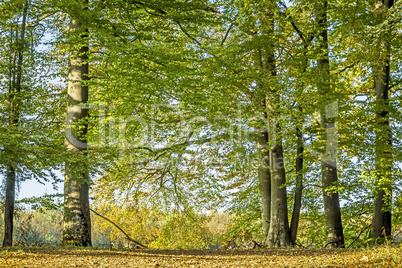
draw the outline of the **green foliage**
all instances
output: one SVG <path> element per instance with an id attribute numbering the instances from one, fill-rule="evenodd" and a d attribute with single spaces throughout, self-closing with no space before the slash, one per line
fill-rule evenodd
<path id="1" fill-rule="evenodd" d="M 258 210 L 258 212 L 250 212 L 246 214 L 240 214 L 235 216 L 231 225 L 228 226 L 228 229 L 225 234 L 225 237 L 227 237 L 227 240 L 233 240 L 239 243 L 245 243 L 251 240 L 258 239 L 262 242 L 264 239 L 262 230 L 261 219 L 261 214 Z"/>
<path id="2" fill-rule="evenodd" d="M 190 210 L 188 210 L 183 213 L 173 213 L 170 215 L 165 217 L 158 231 L 156 240 L 151 243 L 150 247 L 154 248 L 169 249 L 198 249 L 207 248 L 209 244 L 217 243 L 212 238 L 212 234 L 206 226 L 207 221 L 207 217 L 201 214 L 197 214 Z"/>
<path id="3" fill-rule="evenodd" d="M 15 33 L 21 31 L 21 14 L 24 1 L 1 1 L 0 10 L 1 32 L 0 69 L 0 170 L 3 174 L 9 165 L 16 167 L 19 180 L 59 181 L 55 173 L 67 162 L 78 175 L 84 170 L 92 174 L 93 207 L 120 225 L 133 237 L 156 248 L 204 248 L 211 244 L 233 239 L 244 242 L 256 238 L 263 240 L 261 224 L 261 203 L 256 170 L 259 162 L 254 129 L 267 128 L 266 110 L 261 104 L 271 98 L 270 90 L 275 89 L 279 97 L 275 113 L 281 113 L 279 139 L 283 142 L 289 216 L 293 207 L 293 192 L 295 188 L 296 129 L 302 130 L 305 143 L 303 177 L 303 201 L 298 237 L 301 246 L 325 247 L 325 235 L 322 199 L 320 160 L 325 144 L 318 114 L 330 101 L 337 100 L 337 157 L 339 182 L 330 188 L 340 193 L 346 246 L 358 247 L 366 245 L 373 206 L 372 197 L 382 186 L 393 192 L 392 220 L 395 226 L 402 226 L 401 195 L 402 116 L 401 95 L 401 5 L 398 0 L 392 9 L 386 12 L 369 1 L 353 1 L 329 2 L 330 95 L 324 98 L 316 88 L 322 79 L 315 63 L 321 56 L 316 3 L 302 0 L 287 3 L 267 1 L 169 1 L 153 0 L 142 3 L 129 1 L 90 1 L 84 5 L 84 1 L 31 1 L 27 19 L 31 22 L 45 15 L 49 16 L 27 28 L 26 40 L 17 40 Z M 86 138 L 91 145 L 90 150 L 78 155 L 65 152 L 63 145 L 68 51 L 80 45 L 77 33 L 68 32 L 68 15 L 84 17 L 83 28 L 88 29 L 90 76 L 84 83 L 90 87 L 89 129 Z M 382 62 L 377 40 L 386 35 L 391 46 L 389 111 L 392 146 L 376 142 L 376 136 L 387 130 L 375 123 L 375 113 L 385 105 L 375 101 L 373 86 L 376 74 L 374 68 Z M 17 233 L 18 239 L 32 243 L 37 238 L 44 244 L 57 243 L 57 227 L 49 228 L 51 236 L 43 239 L 37 234 L 43 231 L 33 221 L 39 219 L 49 225 L 52 221 L 35 213 L 19 219 L 27 225 Z M 96 217 L 94 245 L 127 244 L 126 240 L 115 228 Z M 200 212 L 213 209 L 226 210 L 235 215 L 229 225 L 213 231 L 213 219 Z M 31 204 L 33 209 L 58 209 L 62 205 L 52 201 L 52 195 L 39 198 L 26 198 L 18 202 Z M 256 55 L 262 55 L 272 48 L 275 55 L 275 77 L 256 64 Z M 18 63 L 14 56 L 20 44 L 24 43 L 21 92 L 15 94 L 12 80 L 18 75 Z M 13 104 L 17 104 L 20 115 L 17 125 L 10 121 Z M 267 34 L 267 22 L 272 13 L 275 21 L 272 34 Z M 374 153 L 380 148 L 390 153 L 387 161 Z M 43 215 L 50 215 L 52 211 L 46 210 Z"/>
<path id="4" fill-rule="evenodd" d="M 60 199 L 61 199 L 62 195 L 60 194 L 53 194 L 51 195 L 44 195 L 40 197 L 36 197 L 24 198 L 16 202 L 17 204 L 21 204 L 30 205 L 31 210 L 40 210 L 38 211 L 47 210 L 59 210 L 61 209 L 63 204 L 62 203 Z"/>

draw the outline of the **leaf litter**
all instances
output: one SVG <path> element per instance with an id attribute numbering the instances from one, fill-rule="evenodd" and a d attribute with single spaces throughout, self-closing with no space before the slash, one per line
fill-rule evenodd
<path id="1" fill-rule="evenodd" d="M 0 250 L 0 267 L 217 267 L 324 267 L 402 267 L 402 247 L 383 247 L 360 250 L 334 249 L 266 249 L 244 250 L 141 250 L 127 250 L 80 248 L 41 248 L 28 247 L 24 248 L 9 248 Z"/>

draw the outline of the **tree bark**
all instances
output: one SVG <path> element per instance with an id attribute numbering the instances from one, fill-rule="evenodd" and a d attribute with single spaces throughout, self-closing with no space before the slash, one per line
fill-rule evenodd
<path id="1" fill-rule="evenodd" d="M 259 148 L 261 152 L 260 165 L 258 168 L 258 178 L 262 204 L 262 224 L 264 235 L 265 240 L 267 239 L 270 223 L 270 217 L 271 211 L 270 213 L 271 201 L 271 184 L 269 156 L 268 141 L 268 132 L 258 133 L 258 138 L 257 143 Z"/>
<path id="2" fill-rule="evenodd" d="M 372 238 L 374 243 L 380 243 L 384 242 L 383 238 L 391 235 L 391 210 L 392 194 L 391 190 L 392 152 L 392 132 L 389 123 L 389 100 L 390 60 L 390 46 L 389 41 L 386 35 L 382 34 L 378 43 L 379 55 L 379 63 L 375 68 L 376 113 L 375 116 L 375 154 L 376 184 L 373 217 L 370 232 L 370 238 Z M 392 7 L 395 1 L 391 0 L 382 0 L 381 4 L 387 9 Z"/>
<path id="3" fill-rule="evenodd" d="M 268 233 L 266 240 L 268 247 L 287 247 L 291 246 L 291 241 L 288 217 L 286 181 L 285 170 L 283 156 L 282 137 L 280 124 L 281 114 L 279 109 L 280 103 L 280 96 L 275 81 L 277 76 L 275 58 L 275 46 L 272 37 L 274 34 L 274 12 L 272 10 L 266 14 L 263 33 L 267 39 L 267 43 L 264 47 L 261 54 L 261 64 L 262 84 L 266 93 L 266 109 L 268 128 L 269 154 L 271 189 L 271 194 L 270 217 Z"/>
<path id="4" fill-rule="evenodd" d="M 287 202 L 286 181 L 283 157 L 283 150 L 281 142 L 278 142 L 272 146 L 270 151 L 271 157 L 271 215 L 270 226 L 268 236 L 268 247 L 287 247 L 291 246 L 291 241 L 288 217 Z M 275 127 L 274 133 L 279 133 L 279 123 Z"/>
<path id="5" fill-rule="evenodd" d="M 296 173 L 296 185 L 294 199 L 294 205 L 292 214 L 290 230 L 291 230 L 291 240 L 293 245 L 296 245 L 297 232 L 300 215 L 302 203 L 303 178 L 303 153 L 304 149 L 303 142 L 303 135 L 300 129 L 298 127 L 296 130 L 297 140 L 298 142 L 295 169 Z"/>
<path id="6" fill-rule="evenodd" d="M 11 247 L 13 242 L 13 220 L 14 214 L 15 194 L 16 174 L 14 168 L 10 165 L 7 169 L 6 182 L 6 197 L 5 202 L 4 225 L 4 234 L 3 247 Z"/>
<path id="7" fill-rule="evenodd" d="M 70 54 L 68 80 L 68 97 L 65 146 L 68 151 L 76 155 L 80 163 L 65 162 L 65 169 L 63 230 L 62 243 L 64 245 L 91 246 L 91 226 L 89 202 L 89 178 L 88 169 L 85 157 L 87 148 L 87 144 L 86 135 L 88 126 L 85 120 L 88 116 L 88 112 L 85 105 L 88 101 L 88 87 L 86 83 L 89 72 L 87 58 L 88 48 L 87 33 L 87 29 L 82 29 L 82 23 L 75 18 L 71 18 L 70 29 L 73 34 L 79 34 L 77 45 L 71 45 L 72 52 Z"/>
<path id="8" fill-rule="evenodd" d="M 25 47 L 25 27 L 28 8 L 28 1 L 26 1 L 24 5 L 20 37 L 16 33 L 15 41 L 17 44 L 17 48 L 16 55 L 17 53 L 16 72 L 10 71 L 10 90 L 9 123 L 11 128 L 18 130 L 20 118 L 21 101 L 22 77 L 23 54 Z M 13 245 L 13 223 L 15 200 L 16 172 L 15 163 L 11 163 L 7 165 L 6 184 L 6 196 L 5 201 L 4 224 L 4 234 L 3 247 L 8 247 Z M 7 148 L 8 153 L 13 154 L 14 148 Z M 19 28 L 17 24 L 15 28 Z M 11 39 L 10 45 L 13 41 Z"/>
<path id="9" fill-rule="evenodd" d="M 344 248 L 344 241 L 339 198 L 339 194 L 337 190 L 337 184 L 338 180 L 337 171 L 337 150 L 335 142 L 332 138 L 335 138 L 330 134 L 334 134 L 335 123 L 334 115 L 328 115 L 326 108 L 321 107 L 321 128 L 324 132 L 322 135 L 324 153 L 322 157 L 322 180 L 325 218 L 326 226 L 326 247 L 337 248 Z M 318 91 L 325 104 L 329 104 L 334 101 L 331 96 L 331 92 L 329 66 L 327 12 L 327 1 L 324 0 L 318 4 L 317 17 L 320 31 L 318 43 L 318 54 L 317 66 L 320 76 L 320 81 L 318 81 Z"/>

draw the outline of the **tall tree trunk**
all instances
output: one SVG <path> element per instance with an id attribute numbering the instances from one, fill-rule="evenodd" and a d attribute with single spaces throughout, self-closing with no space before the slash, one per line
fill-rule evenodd
<path id="1" fill-rule="evenodd" d="M 297 141 L 297 151 L 295 168 L 296 174 L 296 184 L 294 200 L 294 205 L 292 215 L 290 228 L 291 232 L 291 240 L 293 245 L 296 245 L 297 232 L 300 215 L 302 203 L 303 179 L 303 153 L 304 149 L 303 142 L 303 135 L 300 129 L 298 128 L 296 129 Z"/>
<path id="2" fill-rule="evenodd" d="M 268 123 L 269 121 L 268 131 L 268 135 L 270 143 L 269 156 L 270 154 L 271 186 L 270 224 L 267 239 L 267 245 L 270 247 L 289 247 L 291 244 L 290 231 L 288 218 L 286 181 L 282 142 L 282 137 L 280 123 L 280 113 L 279 109 L 280 97 L 276 87 L 269 86 L 268 90 L 267 105 Z M 264 63 L 266 63 L 265 68 L 271 79 L 275 79 L 276 75 L 276 69 L 273 43 L 265 49 L 267 54 Z M 272 21 L 272 30 L 273 28 L 273 19 Z"/>
<path id="3" fill-rule="evenodd" d="M 266 38 L 267 42 L 261 54 L 261 64 L 262 84 L 266 92 L 266 111 L 268 124 L 268 128 L 269 154 L 271 188 L 271 194 L 270 217 L 268 233 L 266 240 L 268 247 L 289 247 L 291 243 L 290 231 L 288 218 L 286 180 L 283 156 L 282 137 L 280 123 L 281 114 L 279 109 L 280 103 L 280 97 L 277 86 L 275 84 L 276 76 L 275 49 L 273 35 L 274 37 L 274 11 L 269 11 L 264 19 L 263 32 Z M 271 7 L 274 9 L 275 5 Z"/>
<path id="4" fill-rule="evenodd" d="M 375 128 L 376 139 L 375 142 L 375 158 L 376 180 L 376 186 L 373 216 L 370 232 L 370 238 L 372 238 L 374 243 L 384 242 L 378 239 L 391 235 L 391 205 L 392 199 L 391 190 L 392 152 L 392 134 L 389 122 L 389 103 L 388 99 L 389 91 L 390 69 L 390 48 L 389 39 L 386 35 L 382 34 L 378 43 L 379 57 L 379 63 L 375 68 L 376 72 L 375 77 L 376 103 Z M 387 9 L 392 7 L 395 1 L 391 0 L 384 0 L 379 2 Z"/>
<path id="5" fill-rule="evenodd" d="M 271 148 L 270 152 L 271 156 L 271 217 L 269 230 L 267 242 L 269 247 L 287 247 L 291 246 L 291 239 L 288 219 L 287 200 L 287 194 L 285 185 L 286 181 L 283 157 L 283 150 L 281 141 L 277 142 Z M 280 129 L 277 123 L 273 132 L 274 133 L 279 134 Z"/>
<path id="6" fill-rule="evenodd" d="M 260 166 L 258 168 L 258 178 L 262 204 L 262 223 L 264 234 L 265 241 L 267 239 L 270 223 L 270 217 L 271 211 L 270 213 L 271 201 L 271 184 L 269 156 L 269 152 L 268 145 L 269 145 L 268 138 L 268 132 L 258 133 L 258 138 L 257 143 L 259 148 L 261 152 Z"/>
<path id="7" fill-rule="evenodd" d="M 16 71 L 17 72 L 11 71 L 10 80 L 10 90 L 9 123 L 11 128 L 17 131 L 20 119 L 21 100 L 22 78 L 23 55 L 25 47 L 25 36 L 26 20 L 28 8 L 28 1 L 26 1 L 24 5 L 20 37 L 16 34 L 15 40 L 17 49 L 16 54 L 17 54 Z M 5 202 L 4 225 L 4 234 L 3 247 L 8 247 L 13 245 L 13 223 L 15 199 L 16 173 L 15 163 L 11 163 L 7 166 L 6 183 L 6 195 Z M 11 154 L 15 148 L 8 148 L 7 151 Z M 18 32 L 18 27 L 16 24 L 16 33 Z M 13 40 L 11 39 L 11 44 Z"/>
<path id="8" fill-rule="evenodd" d="M 325 219 L 326 225 L 326 246 L 335 248 L 344 247 L 344 241 L 339 198 L 339 194 L 337 190 L 337 184 L 338 180 L 337 171 L 337 163 L 336 158 L 337 154 L 337 150 L 333 135 L 335 126 L 335 116 L 327 113 L 332 109 L 326 109 L 334 101 L 331 95 L 331 91 L 329 67 L 329 63 L 327 23 L 327 0 L 319 3 L 317 18 L 320 31 L 318 43 L 319 53 L 317 65 L 320 75 L 320 80 L 318 83 L 318 91 L 323 99 L 323 103 L 327 104 L 326 108 L 321 107 L 321 128 L 325 133 L 322 135 L 324 144 L 324 154 L 322 157 L 322 179 Z"/>
<path id="9" fill-rule="evenodd" d="M 265 89 L 263 83 L 263 71 L 264 67 L 261 50 L 259 50 L 258 53 L 255 53 L 255 61 L 258 67 L 260 68 L 256 70 L 261 74 L 261 79 L 257 80 L 256 85 L 257 88 L 261 94 L 259 97 L 263 100 L 260 103 L 261 111 L 263 111 L 258 113 L 263 115 L 263 121 L 261 125 L 255 130 L 256 136 L 257 146 L 260 152 L 260 159 L 258 169 L 258 177 L 259 187 L 261 198 L 261 216 L 262 224 L 264 235 L 264 243 L 266 244 L 270 225 L 271 209 L 271 184 L 270 161 L 269 144 L 268 125 L 267 123 L 268 119 L 266 97 Z"/>
<path id="10" fill-rule="evenodd" d="M 82 25 L 77 19 L 71 18 L 70 27 L 72 33 L 79 36 L 76 39 L 78 45 L 71 44 L 71 51 L 69 62 L 68 85 L 68 97 L 65 146 L 68 151 L 76 154 L 80 163 L 65 162 L 65 169 L 63 230 L 62 244 L 66 245 L 91 246 L 91 227 L 89 203 L 89 177 L 86 160 L 84 156 L 87 149 L 87 144 L 86 135 L 88 126 L 85 120 L 88 116 L 87 108 L 82 106 L 88 102 L 88 87 L 86 83 L 89 71 L 87 60 L 88 47 L 87 34 L 87 29 L 82 29 Z"/>
<path id="11" fill-rule="evenodd" d="M 16 174 L 14 169 L 11 165 L 7 168 L 6 183 L 6 197 L 5 201 L 4 224 L 4 234 L 3 247 L 8 247 L 12 246 L 13 240 L 13 222 L 14 212 L 15 194 Z"/>
<path id="12" fill-rule="evenodd" d="M 297 109 L 300 114 L 300 118 L 296 117 L 294 118 L 294 122 L 297 124 L 296 129 L 296 139 L 297 143 L 295 167 L 296 177 L 296 181 L 294 197 L 294 204 L 293 208 L 290 228 L 291 232 L 291 240 L 293 245 L 296 245 L 298 225 L 301 212 L 302 203 L 303 181 L 303 159 L 304 146 L 303 133 L 301 129 L 303 124 L 303 110 L 298 103 Z M 299 35 L 304 43 L 304 49 L 302 61 L 302 75 L 306 72 L 308 65 L 308 56 L 307 58 L 308 47 L 311 41 L 305 40 L 305 38 L 300 32 Z M 298 84 L 298 89 L 302 93 L 306 83 L 302 82 Z"/>

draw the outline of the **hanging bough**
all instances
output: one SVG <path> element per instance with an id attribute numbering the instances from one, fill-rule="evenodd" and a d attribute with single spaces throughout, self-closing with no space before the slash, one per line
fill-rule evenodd
<path id="1" fill-rule="evenodd" d="M 134 243 L 139 246 L 144 248 L 148 248 L 148 247 L 140 243 L 140 242 L 133 239 L 120 227 L 115 223 L 109 219 L 102 215 L 90 208 L 90 212 L 91 211 L 98 216 L 104 219 L 112 224 L 119 230 L 124 234 L 129 241 Z"/>

